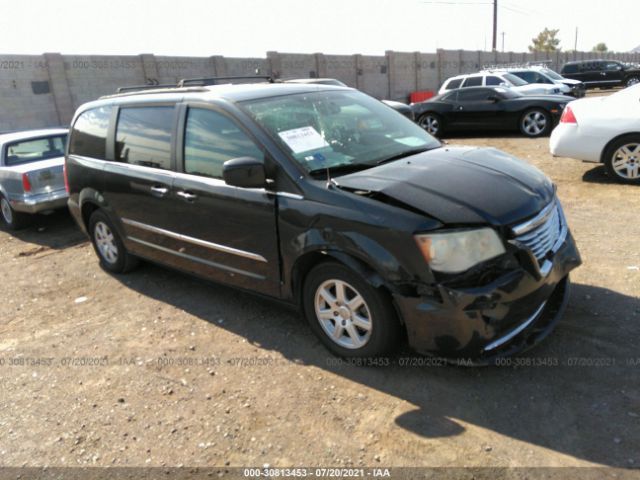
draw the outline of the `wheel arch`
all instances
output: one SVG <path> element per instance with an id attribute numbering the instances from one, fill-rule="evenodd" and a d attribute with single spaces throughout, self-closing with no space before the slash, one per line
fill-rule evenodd
<path id="1" fill-rule="evenodd" d="M 610 147 L 616 142 L 626 137 L 634 137 L 638 138 L 638 142 L 640 142 L 640 131 L 636 131 L 634 132 L 629 132 L 618 135 L 605 144 L 600 154 L 600 163 L 605 164 L 606 160 L 605 156 Z"/>
<path id="2" fill-rule="evenodd" d="M 376 289 L 380 289 L 385 292 L 392 304 L 399 322 L 404 325 L 402 317 L 393 297 L 394 288 L 386 282 L 382 275 L 367 263 L 363 260 L 346 252 L 335 250 L 323 250 L 325 249 L 307 252 L 299 257 L 295 262 L 292 268 L 291 277 L 291 289 L 294 301 L 298 305 L 302 305 L 302 297 L 304 281 L 309 272 L 316 266 L 322 263 L 334 261 L 341 264 L 351 269 L 363 277 L 370 285 Z"/>

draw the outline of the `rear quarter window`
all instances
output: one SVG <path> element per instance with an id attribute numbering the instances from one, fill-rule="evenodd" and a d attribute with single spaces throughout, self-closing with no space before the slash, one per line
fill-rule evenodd
<path id="1" fill-rule="evenodd" d="M 73 126 L 70 135 L 70 140 L 69 153 L 71 154 L 100 159 L 104 159 L 106 155 L 106 139 L 112 110 L 110 106 L 106 106 L 88 110 L 80 114 Z"/>
<path id="2" fill-rule="evenodd" d="M 452 80 L 451 80 L 445 85 L 445 89 L 450 90 L 459 88 L 461 84 L 463 79 L 454 79 Z"/>
<path id="3" fill-rule="evenodd" d="M 465 81 L 463 87 L 464 88 L 478 86 L 482 86 L 482 82 L 483 78 L 482 76 L 477 76 L 473 77 L 468 77 Z"/>

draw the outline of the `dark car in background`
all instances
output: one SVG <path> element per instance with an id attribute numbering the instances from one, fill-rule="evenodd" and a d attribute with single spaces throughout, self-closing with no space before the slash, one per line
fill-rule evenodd
<path id="1" fill-rule="evenodd" d="M 568 273 L 581 263 L 552 181 L 537 169 L 497 149 L 449 148 L 375 99 L 353 89 L 311 84 L 266 83 L 189 87 L 115 95 L 80 106 L 73 119 L 66 160 L 70 211 L 83 231 L 89 234 L 102 267 L 113 274 L 128 271 L 142 258 L 300 306 L 313 331 L 330 350 L 340 356 L 374 357 L 397 346 L 405 332 L 411 346 L 420 352 L 485 363 L 533 346 L 550 332 L 562 314 L 568 295 Z"/>
<path id="2" fill-rule="evenodd" d="M 564 77 L 578 80 L 584 83 L 587 88 L 606 88 L 622 86 L 626 87 L 634 85 L 640 82 L 640 70 L 637 66 L 613 60 L 599 60 L 590 60 L 574 61 L 566 63 L 562 68 L 560 73 Z"/>
<path id="3" fill-rule="evenodd" d="M 536 137 L 549 134 L 559 119 L 564 107 L 573 98 L 561 95 L 524 95 L 506 87 L 472 87 L 452 90 L 428 100 L 412 105 L 417 123 L 434 136 L 442 136 L 444 132 L 479 130 L 485 131 L 490 130 L 519 131 L 527 137 Z"/>

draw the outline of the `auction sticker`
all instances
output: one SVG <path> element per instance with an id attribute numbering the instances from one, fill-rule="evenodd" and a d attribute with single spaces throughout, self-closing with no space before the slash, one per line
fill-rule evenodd
<path id="1" fill-rule="evenodd" d="M 307 126 L 290 130 L 279 132 L 279 135 L 282 139 L 291 149 L 295 154 L 330 146 L 321 135 L 311 126 Z"/>

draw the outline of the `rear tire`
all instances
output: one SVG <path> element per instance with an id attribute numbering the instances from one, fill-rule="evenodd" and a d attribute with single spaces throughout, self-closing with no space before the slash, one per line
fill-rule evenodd
<path id="1" fill-rule="evenodd" d="M 305 278 L 302 295 L 303 310 L 312 330 L 329 350 L 340 357 L 372 357 L 379 356 L 394 349 L 398 345 L 400 337 L 400 328 L 390 296 L 380 289 L 374 288 L 361 276 L 340 263 L 332 262 L 325 262 L 314 267 Z"/>
<path id="2" fill-rule="evenodd" d="M 139 264 L 139 260 L 135 257 L 127 252 L 121 239 L 113 225 L 105 213 L 100 210 L 96 210 L 90 217 L 89 226 L 89 231 L 94 249 L 99 258 L 101 267 L 112 273 L 125 273 L 133 269 Z"/>
<path id="3" fill-rule="evenodd" d="M 603 161 L 610 176 L 619 182 L 629 184 L 640 185 L 640 135 L 629 135 L 620 138 L 611 143 L 606 149 L 603 155 Z"/>
<path id="4" fill-rule="evenodd" d="M 549 134 L 552 125 L 551 116 L 547 111 L 539 108 L 533 108 L 524 112 L 519 122 L 519 127 L 522 134 L 530 138 L 535 138 Z"/>
<path id="5" fill-rule="evenodd" d="M 0 216 L 9 230 L 16 231 L 27 227 L 30 223 L 32 218 L 31 215 L 15 211 L 11 206 L 8 200 L 4 196 L 0 195 Z"/>
<path id="6" fill-rule="evenodd" d="M 441 116 L 435 113 L 428 112 L 418 117 L 418 123 L 426 132 L 435 137 L 440 137 L 443 132 L 443 120 Z"/>

